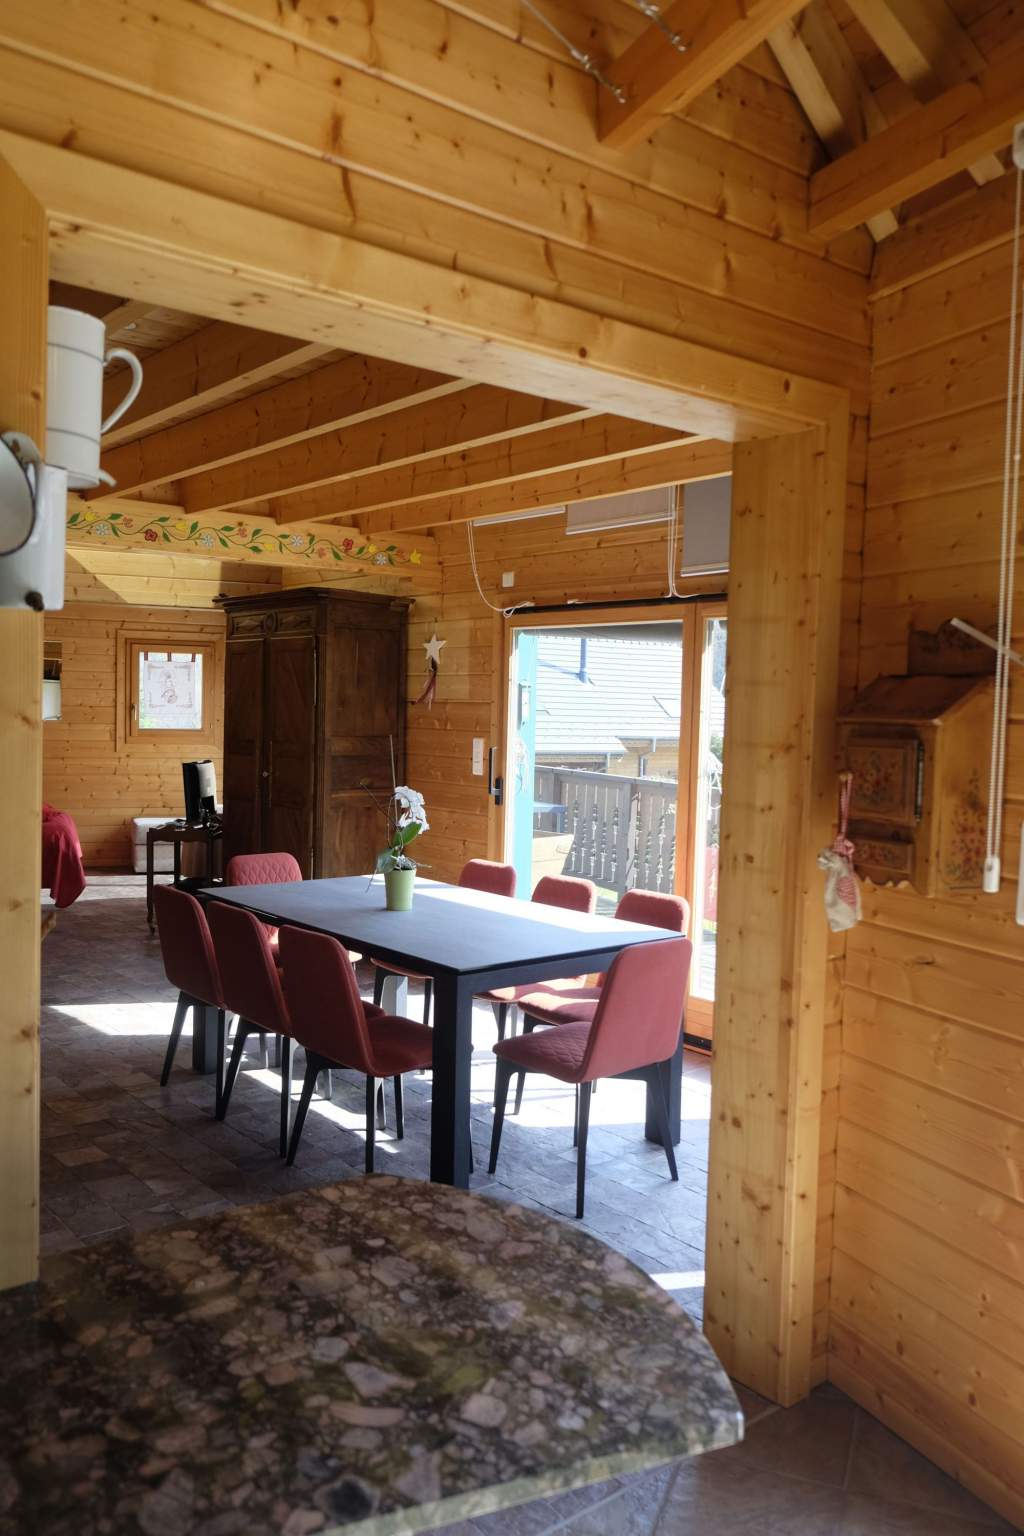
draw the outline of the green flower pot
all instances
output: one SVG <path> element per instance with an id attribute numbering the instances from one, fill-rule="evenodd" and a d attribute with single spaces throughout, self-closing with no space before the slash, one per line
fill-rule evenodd
<path id="1" fill-rule="evenodd" d="M 398 869 L 385 871 L 384 875 L 387 910 L 402 912 L 412 909 L 416 869 Z"/>

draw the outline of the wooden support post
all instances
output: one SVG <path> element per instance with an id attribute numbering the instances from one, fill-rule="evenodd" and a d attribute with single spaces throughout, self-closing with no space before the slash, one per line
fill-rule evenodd
<path id="1" fill-rule="evenodd" d="M 735 447 L 728 638 L 726 755 L 722 823 L 710 1166 L 715 1170 L 708 1216 L 706 1330 L 726 1370 L 773 1401 L 790 1404 L 808 1393 L 810 1380 L 827 934 L 816 854 L 831 838 L 833 803 L 832 731 L 835 713 L 847 422 L 837 416 L 832 426 L 789 437 L 747 442 Z"/>
<path id="2" fill-rule="evenodd" d="M 33 613 L 8 610 L 0 612 L 0 843 L 3 852 L 0 897 L 0 1164 L 0 1290 L 34 1280 L 38 1267 L 39 1135 L 39 1036 L 42 617 Z M 26 431 L 42 449 L 45 435 L 46 324 L 48 265 L 45 212 L 6 164 L 0 159 L 0 363 L 0 430 Z"/>

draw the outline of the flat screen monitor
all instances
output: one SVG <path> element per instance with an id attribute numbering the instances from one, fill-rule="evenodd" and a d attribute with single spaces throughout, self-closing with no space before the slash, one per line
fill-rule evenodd
<path id="1" fill-rule="evenodd" d="M 216 781 L 213 760 L 206 759 L 183 763 L 185 818 L 191 823 L 197 823 L 216 811 Z"/>

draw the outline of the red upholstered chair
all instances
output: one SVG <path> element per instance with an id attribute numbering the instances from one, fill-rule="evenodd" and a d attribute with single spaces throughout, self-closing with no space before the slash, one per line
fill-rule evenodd
<path id="1" fill-rule="evenodd" d="M 587 985 L 585 980 L 535 983 L 522 987 L 518 1005 L 524 1015 L 524 1032 L 529 1033 L 539 1024 L 558 1024 L 575 1019 L 592 1019 L 604 977 L 599 976 L 595 984 Z M 687 934 L 690 912 L 689 905 L 683 898 L 673 895 L 632 889 L 621 896 L 614 915 L 618 919 L 674 931 L 683 935 Z"/>
<path id="2" fill-rule="evenodd" d="M 287 1155 L 288 1165 L 293 1164 L 317 1074 L 326 1068 L 346 1068 L 366 1074 L 366 1172 L 373 1173 L 377 1095 L 385 1077 L 394 1078 L 397 1138 L 404 1136 L 402 1073 L 431 1065 L 433 1033 L 426 1025 L 373 1009 L 370 1018 L 360 998 L 353 967 L 343 946 L 331 936 L 286 926 L 280 931 L 284 986 L 293 1036 L 306 1049 L 306 1070 Z"/>
<path id="3" fill-rule="evenodd" d="M 217 1053 L 216 1100 L 219 1107 L 223 1086 L 225 1033 L 225 1015 L 219 971 L 207 919 L 199 902 L 188 892 L 173 886 L 160 885 L 154 889 L 155 913 L 166 977 L 180 991 L 160 1079 L 161 1087 L 167 1084 L 186 1015 L 193 1009 L 193 1028 L 197 1027 L 196 1009 L 211 1007 L 217 1011 Z"/>
<path id="4" fill-rule="evenodd" d="M 290 1119 L 292 1050 L 291 1029 L 279 971 L 265 926 L 244 908 L 212 901 L 207 912 L 221 979 L 224 1006 L 238 1015 L 234 1042 L 216 1117 L 224 1120 L 249 1034 L 271 1034 L 280 1037 L 281 1094 L 279 1147 L 281 1156 L 286 1154 Z"/>
<path id="5" fill-rule="evenodd" d="M 592 1089 L 597 1078 L 619 1077 L 641 1079 L 648 1084 L 672 1180 L 679 1179 L 670 1133 L 665 1083 L 669 1063 L 678 1048 L 692 953 L 691 941 L 681 937 L 638 944 L 619 953 L 609 969 L 591 1020 L 565 1022 L 558 1028 L 498 1042 L 495 1105 L 489 1172 L 495 1173 L 511 1076 L 537 1072 L 577 1086 L 577 1218 L 584 1213 L 586 1150 Z"/>
<path id="6" fill-rule="evenodd" d="M 597 888 L 588 880 L 570 876 L 544 876 L 537 882 L 532 895 L 532 902 L 590 914 L 596 909 Z M 539 983 L 530 983 L 495 989 L 482 996 L 493 1005 L 500 1040 L 504 1039 L 509 1010 L 519 1004 L 523 996 L 535 992 Z M 543 984 L 554 990 L 575 988 L 583 985 L 585 978 L 575 977 Z M 512 1018 L 512 1033 L 515 1034 L 515 1013 Z"/>
<path id="7" fill-rule="evenodd" d="M 473 889 L 505 897 L 515 897 L 516 873 L 513 866 L 479 858 L 469 860 L 462 868 L 457 883 L 462 888 Z M 371 960 L 376 968 L 374 983 L 374 1004 L 379 1006 L 382 1000 L 384 984 L 388 976 L 399 976 L 423 982 L 424 988 L 423 1022 L 428 1024 L 432 999 L 432 978 L 410 971 L 401 969 L 380 960 Z"/>
<path id="8" fill-rule="evenodd" d="M 302 878 L 301 866 L 292 854 L 283 852 L 235 855 L 228 861 L 225 872 L 225 883 L 229 886 L 248 886 L 300 882 Z M 272 925 L 263 924 L 277 960 L 278 929 Z"/>
<path id="9" fill-rule="evenodd" d="M 558 981 L 538 983 L 522 987 L 518 1005 L 523 1015 L 523 1034 L 529 1034 L 539 1025 L 552 1025 L 593 1020 L 605 977 L 599 975 L 593 985 L 587 985 L 585 977 L 569 982 Z M 615 918 L 673 931 L 687 934 L 690 913 L 689 904 L 679 896 L 635 889 L 625 893 L 617 903 Z M 521 1108 L 525 1080 L 521 1076 L 517 1084 L 514 1112 L 518 1114 Z"/>

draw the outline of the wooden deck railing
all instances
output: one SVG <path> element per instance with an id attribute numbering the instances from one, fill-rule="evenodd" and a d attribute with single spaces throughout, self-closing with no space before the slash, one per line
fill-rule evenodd
<path id="1" fill-rule="evenodd" d="M 635 887 L 653 891 L 672 892 L 674 876 L 677 784 L 673 781 L 624 777 L 599 772 L 536 766 L 534 796 L 538 803 L 565 805 L 564 831 L 573 833 L 572 847 L 563 873 L 582 876 L 619 895 Z M 557 813 L 544 813 L 545 830 L 560 830 Z"/>

